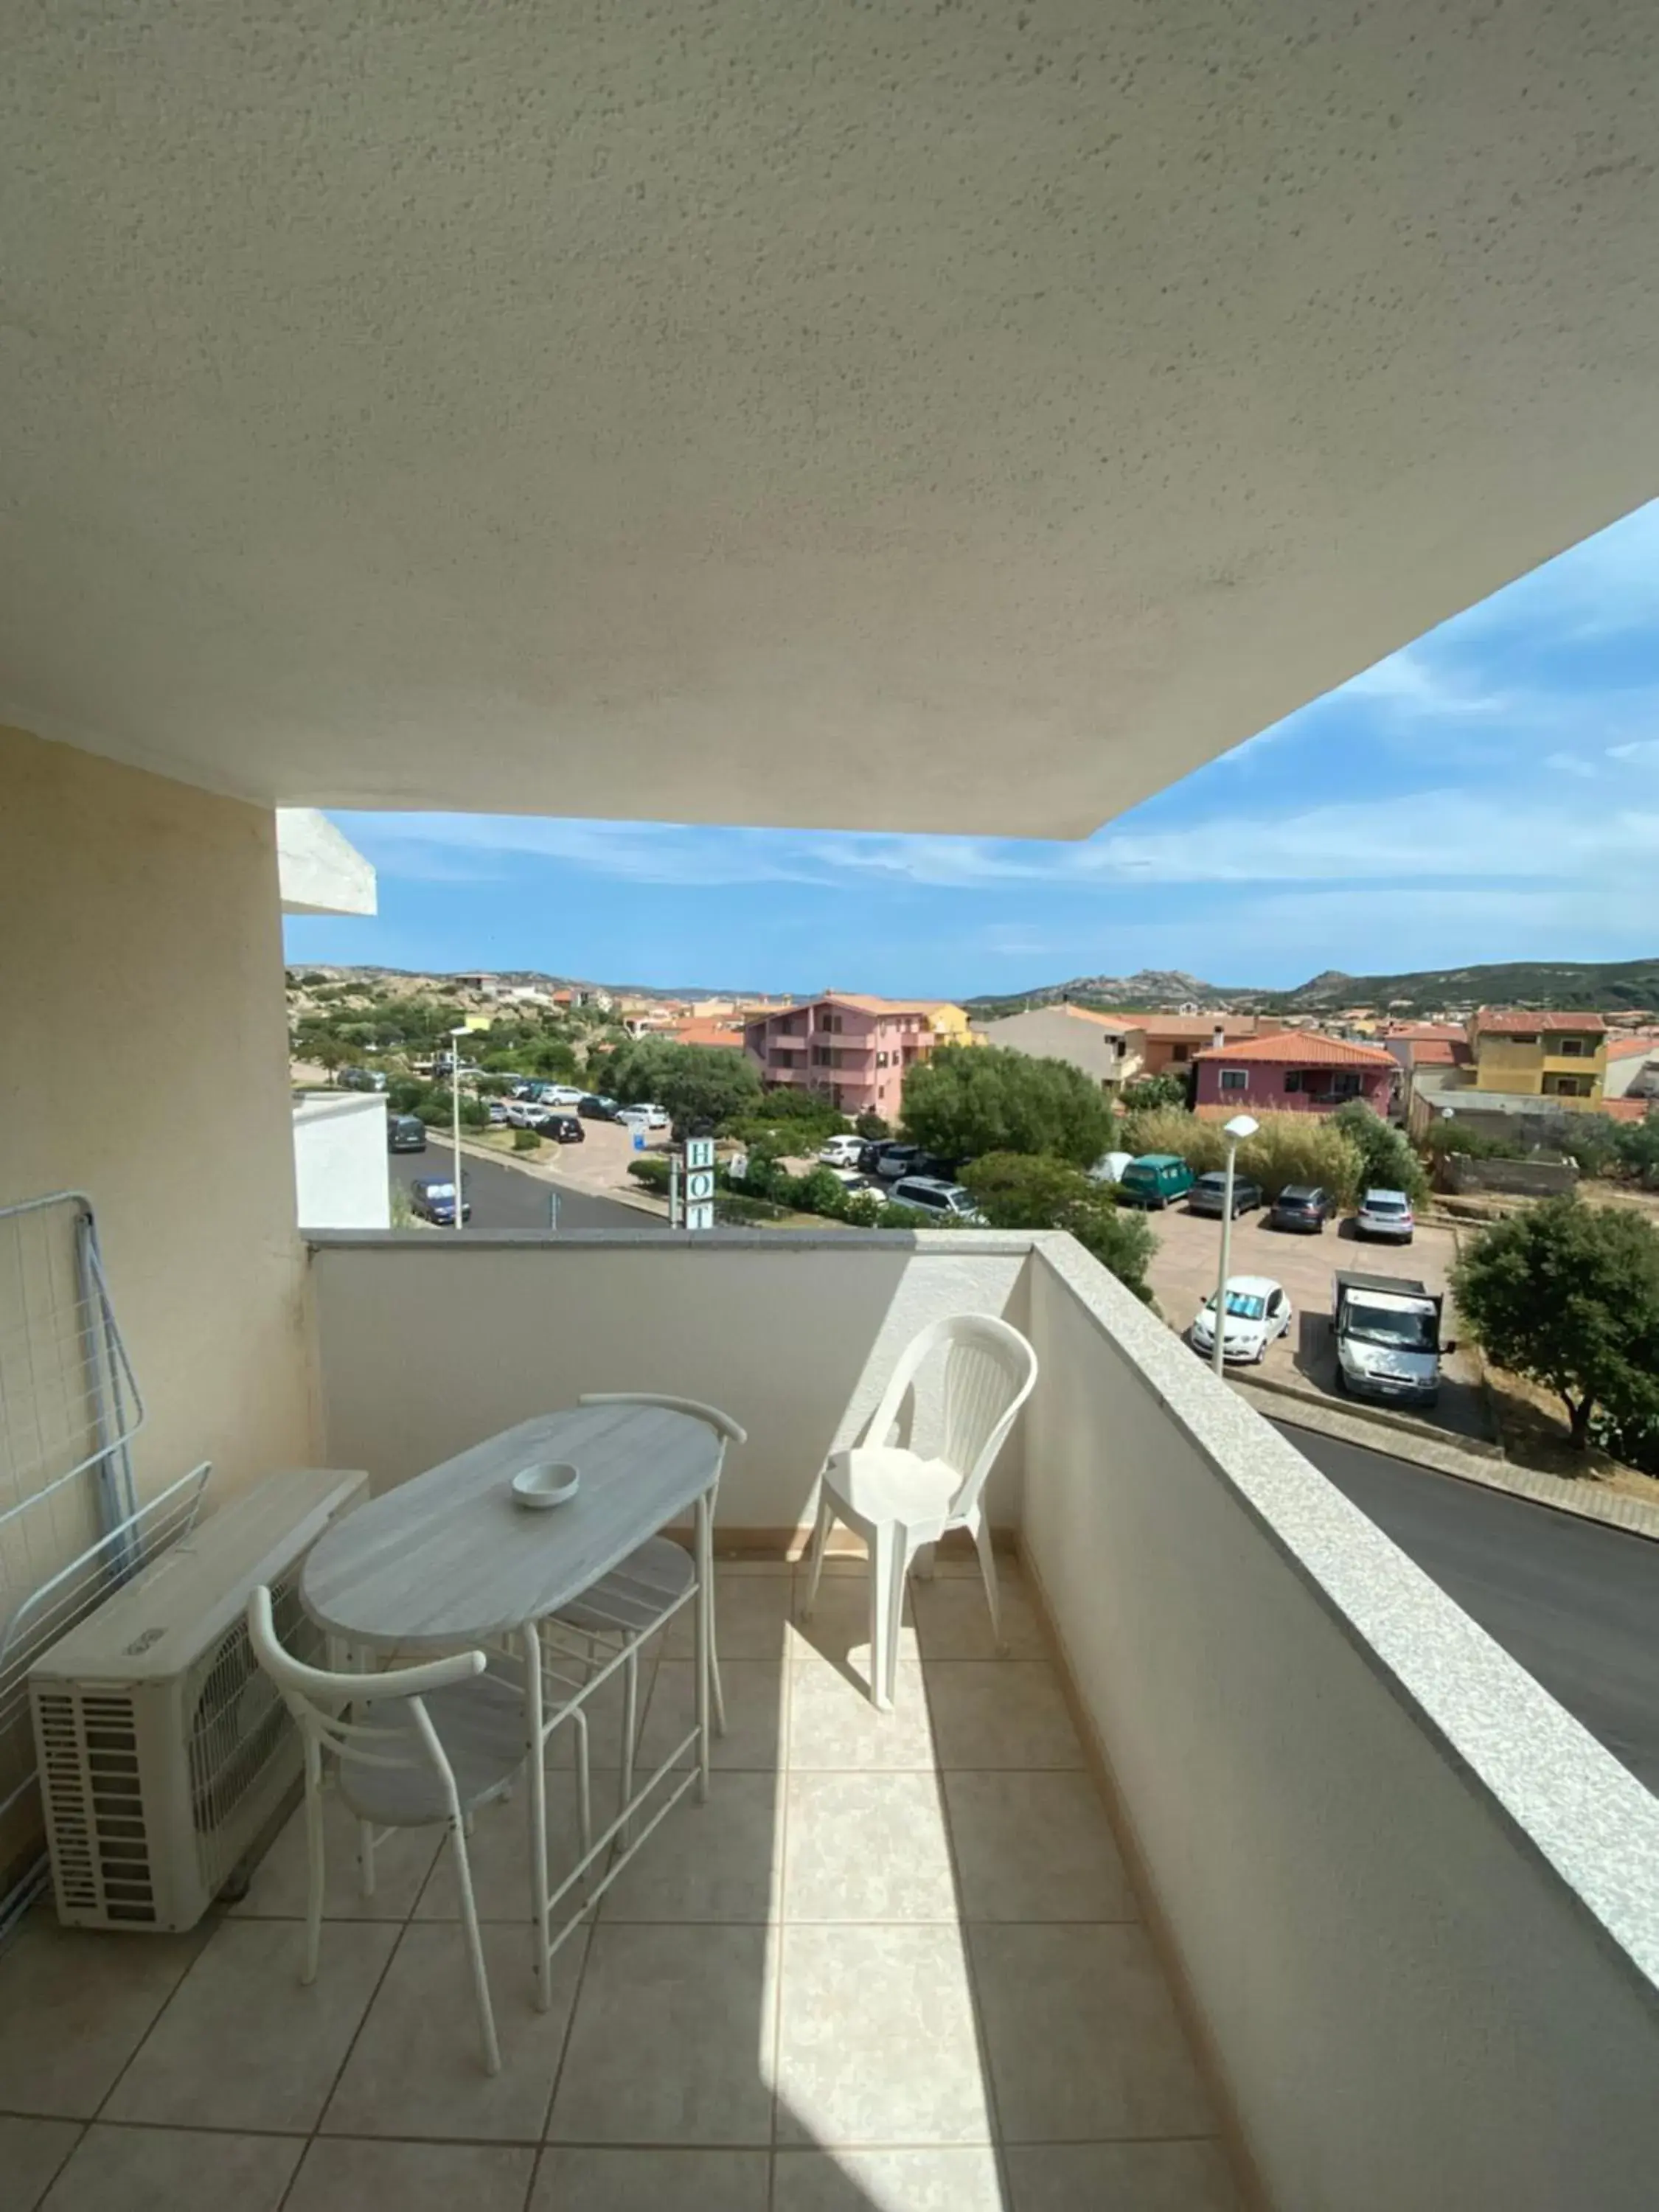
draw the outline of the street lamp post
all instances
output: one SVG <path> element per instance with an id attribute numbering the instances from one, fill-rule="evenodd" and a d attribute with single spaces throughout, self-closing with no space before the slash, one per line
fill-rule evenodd
<path id="1" fill-rule="evenodd" d="M 1219 1377 L 1224 1373 L 1224 1348 L 1225 1291 L 1230 1264 L 1236 1158 L 1239 1143 L 1256 1133 L 1260 1124 L 1249 1115 L 1238 1115 L 1224 1124 L 1224 1133 L 1228 1140 L 1218 1269 L 1213 1320 L 1212 1362 L 1213 1372 Z"/>
<path id="2" fill-rule="evenodd" d="M 463 1027 L 450 1030 L 453 1122 L 453 1226 L 458 1232 L 464 1227 L 464 1194 L 460 1138 L 460 1039 L 469 1032 Z"/>

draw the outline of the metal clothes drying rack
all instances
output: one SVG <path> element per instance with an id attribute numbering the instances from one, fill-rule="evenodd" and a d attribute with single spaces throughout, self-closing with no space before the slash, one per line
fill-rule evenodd
<path id="1" fill-rule="evenodd" d="M 113 1309 L 89 1198 L 70 1190 L 0 1208 L 0 1936 L 45 1887 L 49 1869 L 28 1802 L 38 1784 L 27 1677 L 36 1658 L 119 1586 L 193 1525 L 210 1468 L 202 1464 L 141 1504 L 136 1496 L 129 1446 L 144 1421 L 143 1403 Z"/>

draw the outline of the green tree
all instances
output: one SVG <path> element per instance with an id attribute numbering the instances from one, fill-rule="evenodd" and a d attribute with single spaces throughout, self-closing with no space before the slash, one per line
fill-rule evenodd
<path id="1" fill-rule="evenodd" d="M 610 1065 L 607 1075 L 614 1094 L 625 1103 L 650 1101 L 663 1105 L 679 1131 L 691 1123 L 707 1122 L 711 1127 L 753 1112 L 761 1103 L 763 1093 L 758 1073 L 745 1054 L 723 1048 L 686 1046 L 646 1036 L 619 1050 Z"/>
<path id="2" fill-rule="evenodd" d="M 1429 1185 L 1422 1166 L 1404 1133 L 1382 1119 L 1366 1102 L 1355 1098 L 1337 1109 L 1329 1120 L 1354 1143 L 1360 1157 L 1362 1188 L 1381 1188 L 1402 1190 L 1416 1203 L 1426 1197 Z"/>
<path id="3" fill-rule="evenodd" d="M 903 1081 L 903 1124 L 910 1136 L 929 1151 L 948 1158 L 964 1159 L 994 1152 L 1050 1154 L 1083 1167 L 1090 1164 L 1110 1146 L 1114 1124 L 1110 1106 L 1088 1075 L 1058 1060 L 1034 1058 L 1004 1048 L 947 1046 L 913 1066 Z"/>
<path id="4" fill-rule="evenodd" d="M 352 1060 L 354 1056 L 349 1047 L 337 1036 L 325 1032 L 312 1037 L 304 1048 L 307 1056 L 325 1071 L 331 1084 L 335 1083 L 339 1069 Z"/>
<path id="5" fill-rule="evenodd" d="M 1156 1248 L 1156 1238 L 1141 1212 L 1118 1210 L 1109 1188 L 1095 1182 L 1072 1163 L 1049 1156 L 1005 1152 L 983 1155 L 963 1170 L 963 1181 L 989 1226 L 1018 1229 L 1060 1229 L 1071 1234 L 1139 1297 L 1152 1302 L 1146 1272 Z"/>
<path id="6" fill-rule="evenodd" d="M 1187 1102 L 1187 1084 L 1182 1078 L 1164 1073 L 1140 1078 L 1125 1084 L 1118 1093 L 1117 1104 L 1123 1113 L 1151 1111 L 1162 1108 L 1182 1109 Z"/>
<path id="7" fill-rule="evenodd" d="M 1494 1362 L 1540 1383 L 1560 1396 L 1567 1412 L 1572 1443 L 1584 1449 L 1598 1407 L 1623 1425 L 1659 1419 L 1659 1233 L 1636 1212 L 1623 1206 L 1591 1206 L 1571 1194 L 1550 1200 L 1479 1233 L 1453 1268 L 1453 1291 L 1464 1320 Z"/>
<path id="8" fill-rule="evenodd" d="M 1659 1110 L 1650 1110 L 1643 1122 L 1619 1125 L 1616 1139 L 1618 1158 L 1624 1171 L 1650 1188 L 1659 1188 Z"/>

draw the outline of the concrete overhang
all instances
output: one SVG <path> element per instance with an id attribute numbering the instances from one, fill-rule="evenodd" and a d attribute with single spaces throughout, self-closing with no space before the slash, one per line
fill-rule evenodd
<path id="1" fill-rule="evenodd" d="M 286 915 L 323 915 L 371 916 L 377 913 L 377 880 L 374 867 L 324 815 L 309 808 L 279 808 L 276 814 L 281 910 Z"/>
<path id="2" fill-rule="evenodd" d="M 1625 0 L 1457 8 L 1440 0 L 1162 0 L 1158 6 L 720 3 L 686 12 L 548 5 L 475 9 L 90 0 L 15 17 L 0 96 L 9 291 L 0 375 L 0 708 L 40 732 L 261 801 L 1079 835 L 1635 505 L 1659 436 L 1659 356 L 1652 298 L 1659 11 Z"/>

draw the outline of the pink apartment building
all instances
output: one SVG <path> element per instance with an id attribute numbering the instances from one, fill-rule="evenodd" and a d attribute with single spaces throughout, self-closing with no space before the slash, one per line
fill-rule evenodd
<path id="1" fill-rule="evenodd" d="M 1395 1057 L 1382 1048 L 1351 1043 L 1315 1033 L 1290 1031 L 1210 1048 L 1194 1055 L 1195 1075 L 1194 1111 L 1209 1117 L 1245 1110 L 1330 1112 L 1350 1099 L 1361 1098 L 1380 1115 L 1387 1114 L 1398 1068 Z"/>
<path id="2" fill-rule="evenodd" d="M 744 1048 L 765 1083 L 823 1091 L 837 1109 L 852 1115 L 870 1111 L 894 1121 L 899 1115 L 905 1071 L 940 1042 L 933 1027 L 936 1002 L 896 1002 L 865 995 L 829 994 L 750 1021 L 744 1028 Z"/>

